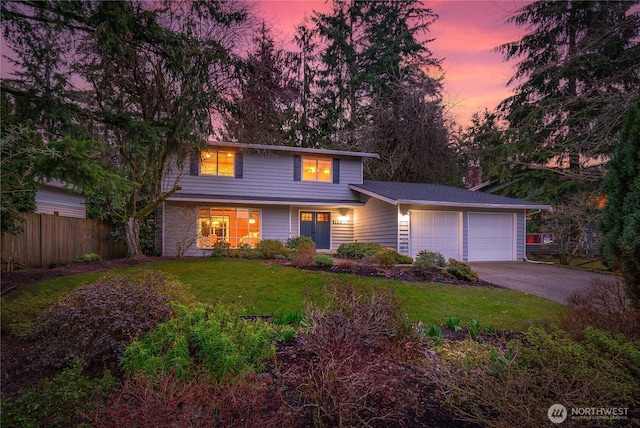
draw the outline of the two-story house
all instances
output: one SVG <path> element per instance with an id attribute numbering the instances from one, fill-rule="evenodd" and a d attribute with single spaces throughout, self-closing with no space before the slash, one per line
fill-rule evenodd
<path id="1" fill-rule="evenodd" d="M 209 254 L 215 243 L 222 240 L 237 248 L 244 244 L 254 245 L 262 239 L 284 240 L 300 235 L 312 237 L 319 251 L 333 252 L 343 243 L 358 242 L 376 242 L 413 257 L 421 250 L 439 251 L 445 256 L 467 261 L 488 260 L 522 260 L 525 256 L 525 215 L 527 209 L 547 209 L 544 205 L 441 185 L 367 181 L 363 180 L 363 161 L 368 158 L 378 158 L 377 154 L 305 148 L 231 143 L 212 143 L 201 154 L 195 155 L 181 168 L 174 168 L 165 178 L 165 190 L 177 183 L 182 187 L 163 203 L 161 211 L 161 240 L 163 256 L 201 256 Z"/>

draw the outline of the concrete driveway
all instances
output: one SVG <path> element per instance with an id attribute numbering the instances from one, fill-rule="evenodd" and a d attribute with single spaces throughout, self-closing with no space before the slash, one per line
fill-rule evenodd
<path id="1" fill-rule="evenodd" d="M 526 262 L 515 262 L 473 262 L 469 263 L 482 280 L 507 288 L 521 291 L 561 303 L 566 304 L 570 295 L 589 286 L 592 279 L 600 278 L 605 279 L 615 279 L 613 275 L 600 274 L 550 265 Z"/>

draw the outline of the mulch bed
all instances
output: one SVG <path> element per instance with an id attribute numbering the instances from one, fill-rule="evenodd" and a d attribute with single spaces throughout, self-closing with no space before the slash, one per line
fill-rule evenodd
<path id="1" fill-rule="evenodd" d="M 34 268 L 9 272 L 2 272 L 0 277 L 1 289 L 1 293 L 4 294 L 20 286 L 32 284 L 70 275 L 107 271 L 113 269 L 167 260 L 159 257 L 133 257 L 131 258 L 125 258 L 109 260 L 88 262 L 57 266 L 49 268 Z"/>

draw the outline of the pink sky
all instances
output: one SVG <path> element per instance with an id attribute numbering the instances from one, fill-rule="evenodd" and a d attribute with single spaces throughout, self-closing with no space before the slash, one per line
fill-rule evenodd
<path id="1" fill-rule="evenodd" d="M 497 0 L 465 1 L 461 0 L 433 1 L 424 0 L 424 4 L 438 14 L 439 18 L 431 27 L 428 37 L 436 39 L 428 46 L 436 58 L 443 58 L 445 101 L 450 113 L 457 122 L 464 125 L 468 123 L 472 114 L 485 107 L 492 111 L 510 93 L 505 84 L 512 75 L 514 63 L 504 63 L 500 54 L 492 52 L 493 48 L 503 43 L 519 39 L 524 30 L 504 23 L 510 12 L 529 2 L 528 0 Z M 314 10 L 327 12 L 331 10 L 330 2 L 314 0 L 247 0 L 255 3 L 257 13 L 275 28 L 274 35 L 285 45 L 290 44 L 297 25 L 303 22 L 305 16 L 310 17 Z M 11 67 L 3 57 L 0 67 L 1 76 L 6 77 Z"/>
<path id="2" fill-rule="evenodd" d="M 472 1 L 451 0 L 447 1 L 424 1 L 424 5 L 439 15 L 439 19 L 431 26 L 428 38 L 436 38 L 429 46 L 435 58 L 443 58 L 445 101 L 453 117 L 461 124 L 467 124 L 472 114 L 485 107 L 492 110 L 511 93 L 505 85 L 512 75 L 514 63 L 504 63 L 501 55 L 491 50 L 498 45 L 519 39 L 523 33 L 523 29 L 504 23 L 510 11 L 516 10 L 529 2 L 524 0 L 486 1 Z M 331 4 L 324 1 L 310 0 L 257 0 L 257 11 L 267 22 L 274 26 L 279 37 L 285 42 L 290 39 L 297 25 L 302 22 L 305 16 L 310 17 L 314 10 L 326 12 L 331 10 Z"/>

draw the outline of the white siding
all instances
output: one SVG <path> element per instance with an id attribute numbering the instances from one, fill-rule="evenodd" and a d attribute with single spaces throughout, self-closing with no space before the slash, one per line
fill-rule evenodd
<path id="1" fill-rule="evenodd" d="M 84 196 L 72 193 L 60 188 L 51 187 L 47 186 L 43 186 L 37 190 L 35 198 L 36 206 L 35 213 L 39 213 L 63 216 L 63 217 L 86 218 L 86 209 Z"/>

